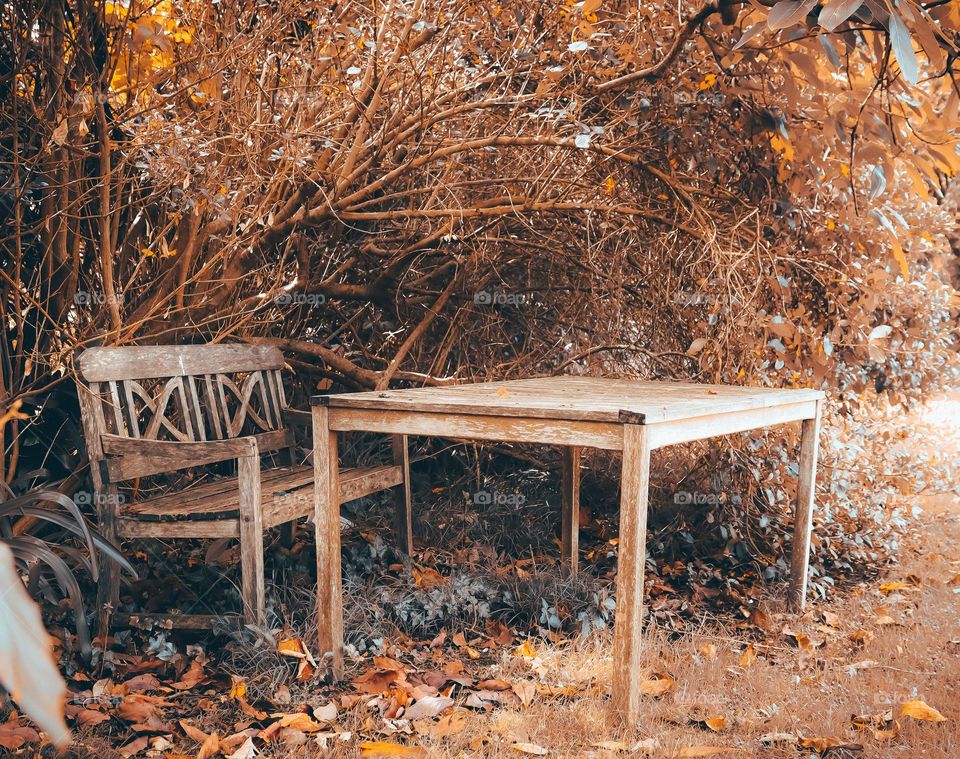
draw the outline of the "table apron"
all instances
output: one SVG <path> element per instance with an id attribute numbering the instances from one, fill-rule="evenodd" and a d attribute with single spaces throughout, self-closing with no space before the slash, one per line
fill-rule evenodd
<path id="1" fill-rule="evenodd" d="M 433 437 L 446 437 L 504 442 L 533 443 L 562 446 L 574 446 L 613 450 L 623 450 L 623 424 L 619 422 L 595 422 L 414 411 L 329 408 L 329 429 L 339 432 L 353 432 L 360 431 Z M 762 408 L 713 414 L 647 425 L 651 449 L 813 418 L 816 416 L 817 400 L 810 400 Z"/>
<path id="2" fill-rule="evenodd" d="M 731 412 L 725 412 L 673 421 L 652 424 L 647 427 L 651 450 L 674 444 L 698 440 L 814 418 L 817 412 L 817 400 L 808 400 L 799 402 L 768 407 Z"/>
<path id="3" fill-rule="evenodd" d="M 363 431 L 433 437 L 446 437 L 507 442 L 534 443 L 563 446 L 580 446 L 619 451 L 623 445 L 622 425 L 618 423 L 552 420 L 545 419 L 411 411 L 386 411 L 362 409 L 329 408 L 329 429 L 339 432 Z"/>

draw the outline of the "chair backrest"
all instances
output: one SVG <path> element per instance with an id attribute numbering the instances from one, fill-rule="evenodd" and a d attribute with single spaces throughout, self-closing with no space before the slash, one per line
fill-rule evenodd
<path id="1" fill-rule="evenodd" d="M 89 391 L 89 397 L 80 399 L 88 448 L 91 435 L 111 434 L 147 440 L 200 441 L 232 438 L 284 429 L 282 411 L 286 406 L 281 378 L 284 357 L 276 347 L 224 344 L 90 348 L 79 356 L 79 372 Z"/>

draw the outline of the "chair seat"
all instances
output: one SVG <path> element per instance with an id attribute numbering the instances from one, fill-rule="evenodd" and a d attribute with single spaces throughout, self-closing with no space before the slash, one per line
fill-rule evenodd
<path id="1" fill-rule="evenodd" d="M 118 533 L 124 537 L 222 537 L 239 536 L 239 483 L 237 477 L 224 477 L 203 482 L 187 489 L 121 505 L 118 511 Z M 261 472 L 261 510 L 264 529 L 314 514 L 313 491 L 314 471 L 312 466 L 277 467 Z M 341 503 L 349 501 L 403 483 L 403 470 L 398 464 L 374 467 L 360 467 L 341 470 L 339 478 Z"/>

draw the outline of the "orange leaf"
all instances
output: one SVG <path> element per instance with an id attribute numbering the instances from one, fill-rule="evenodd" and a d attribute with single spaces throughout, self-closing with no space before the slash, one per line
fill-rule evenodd
<path id="1" fill-rule="evenodd" d="M 643 680 L 640 684 L 640 690 L 641 694 L 656 697 L 660 697 L 670 690 L 674 684 L 674 680 L 666 675 L 658 675 L 653 679 Z"/>
<path id="2" fill-rule="evenodd" d="M 417 759 L 425 759 L 429 756 L 423 748 L 381 741 L 375 741 L 373 742 L 363 742 L 359 744 L 362 756 L 377 757 L 409 757 Z"/>
<path id="3" fill-rule="evenodd" d="M 937 722 L 940 722 L 948 720 L 939 711 L 929 706 L 921 700 L 911 700 L 904 703 L 901 707 L 901 716 L 910 717 L 917 720 Z"/>

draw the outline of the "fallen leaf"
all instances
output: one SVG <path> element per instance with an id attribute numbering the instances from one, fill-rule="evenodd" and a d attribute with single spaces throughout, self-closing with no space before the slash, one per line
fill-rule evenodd
<path id="1" fill-rule="evenodd" d="M 377 757 L 399 757 L 404 758 L 408 757 L 418 759 L 426 759 L 428 755 L 424 749 L 419 747 L 381 741 L 376 741 L 372 742 L 363 742 L 359 744 L 362 756 Z"/>
<path id="2" fill-rule="evenodd" d="M 527 640 L 515 649 L 515 654 L 521 657 L 531 659 L 536 658 L 537 654 L 536 650 L 529 640 Z"/>
<path id="3" fill-rule="evenodd" d="M 136 676 L 124 682 L 123 686 L 128 693 L 135 693 L 161 689 L 160 683 L 157 677 L 151 673 L 145 673 Z"/>
<path id="4" fill-rule="evenodd" d="M 719 732 L 725 729 L 727 725 L 727 720 L 725 716 L 721 715 L 714 716 L 703 719 L 703 723 L 711 730 L 715 732 Z"/>
<path id="5" fill-rule="evenodd" d="M 492 691 L 508 690 L 512 687 L 509 682 L 498 678 L 493 678 L 480 681 L 476 684 L 476 688 L 482 690 L 494 690 Z"/>
<path id="6" fill-rule="evenodd" d="M 821 615 L 824 623 L 829 626 L 835 628 L 841 628 L 842 624 L 840 616 L 837 614 L 824 610 Z"/>
<path id="7" fill-rule="evenodd" d="M 318 722 L 325 723 L 333 722 L 338 717 L 338 710 L 336 704 L 332 702 L 330 702 L 324 706 L 316 706 L 312 707 L 313 716 Z"/>
<path id="8" fill-rule="evenodd" d="M 714 643 L 709 643 L 704 645 L 699 649 L 699 653 L 707 660 L 712 661 L 716 659 L 717 655 L 717 647 Z"/>
<path id="9" fill-rule="evenodd" d="M 275 714 L 270 716 L 279 717 L 277 724 L 281 728 L 289 728 L 306 733 L 317 732 L 323 729 L 324 725 L 314 720 L 311 716 L 304 712 L 297 712 L 286 714 Z"/>
<path id="10" fill-rule="evenodd" d="M 189 668 L 184 674 L 180 680 L 171 684 L 171 687 L 178 690 L 188 690 L 193 688 L 205 679 L 203 666 L 198 660 L 194 659 Z"/>
<path id="11" fill-rule="evenodd" d="M 810 737 L 812 738 L 798 737 L 797 747 L 811 749 L 817 753 L 822 754 L 833 749 L 841 749 L 847 751 L 863 751 L 863 745 L 855 743 L 847 743 L 841 739 L 829 737 Z"/>
<path id="12" fill-rule="evenodd" d="M 658 675 L 652 679 L 648 679 L 640 681 L 640 694 L 656 697 L 661 697 L 672 688 L 674 684 L 674 680 L 666 675 Z"/>
<path id="13" fill-rule="evenodd" d="M 408 707 L 403 715 L 405 719 L 413 720 L 427 718 L 435 718 L 455 703 L 454 699 L 448 697 L 438 696 L 426 696 L 418 699 L 413 705 Z"/>
<path id="14" fill-rule="evenodd" d="M 12 750 L 18 749 L 27 743 L 39 742 L 39 736 L 37 732 L 31 728 L 24 726 L 20 726 L 14 721 L 8 721 L 7 723 L 0 725 L 0 747 Z"/>
<path id="15" fill-rule="evenodd" d="M 200 743 L 205 742 L 209 736 L 204 732 L 198 728 L 192 725 L 184 719 L 180 719 L 179 723 L 186 736 Z"/>
<path id="16" fill-rule="evenodd" d="M 912 584 L 908 582 L 898 581 L 892 582 L 885 583 L 879 586 L 880 591 L 885 594 L 898 590 L 910 587 Z"/>
<path id="17" fill-rule="evenodd" d="M 251 737 L 248 737 L 244 743 L 232 753 L 225 758 L 227 759 L 253 759 L 257 754 L 257 750 Z"/>
<path id="18" fill-rule="evenodd" d="M 100 711 L 92 709 L 83 709 L 73 715 L 73 717 L 77 725 L 84 726 L 92 726 L 110 720 L 110 715 Z"/>
<path id="19" fill-rule="evenodd" d="M 427 567 L 412 568 L 412 574 L 415 586 L 425 589 L 429 589 L 446 583 L 448 579 L 434 569 Z"/>
<path id="20" fill-rule="evenodd" d="M 901 707 L 900 715 L 910 717 L 917 720 L 937 722 L 940 722 L 948 720 L 939 711 L 934 708 L 929 706 L 921 700 L 911 700 L 904 703 Z"/>
<path id="21" fill-rule="evenodd" d="M 149 747 L 149 738 L 146 736 L 142 736 L 135 739 L 118 750 L 119 754 L 126 759 L 139 753 Z"/>
<path id="22" fill-rule="evenodd" d="M 751 642 L 741 653 L 738 659 L 739 666 L 746 668 L 751 666 L 756 661 L 756 654 L 754 644 Z"/>
<path id="23" fill-rule="evenodd" d="M 549 753 L 547 749 L 543 747 L 532 743 L 518 742 L 511 745 L 513 749 L 521 753 L 538 756 L 545 756 Z"/>
<path id="24" fill-rule="evenodd" d="M 434 740 L 442 739 L 461 732 L 466 726 L 466 712 L 462 711 L 453 711 L 452 713 L 441 716 L 437 722 L 429 725 L 423 732 Z"/>
<path id="25" fill-rule="evenodd" d="M 849 635 L 850 640 L 859 646 L 864 646 L 875 638 L 875 634 L 871 631 L 863 629 L 860 629 L 853 632 Z"/>
<path id="26" fill-rule="evenodd" d="M 512 687 L 512 691 L 516 694 L 523 706 L 530 705 L 536 694 L 536 683 L 532 681 L 527 680 L 523 681 L 515 682 Z"/>
<path id="27" fill-rule="evenodd" d="M 219 752 L 219 736 L 214 732 L 205 740 L 198 751 L 196 759 L 209 759 Z"/>

